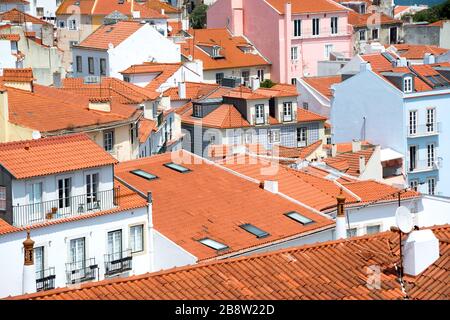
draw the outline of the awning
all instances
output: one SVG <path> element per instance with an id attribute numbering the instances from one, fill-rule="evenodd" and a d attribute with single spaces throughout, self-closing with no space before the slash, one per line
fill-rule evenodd
<path id="1" fill-rule="evenodd" d="M 400 159 L 404 158 L 404 155 L 390 148 L 380 149 L 380 156 L 381 162 L 398 159 Z"/>

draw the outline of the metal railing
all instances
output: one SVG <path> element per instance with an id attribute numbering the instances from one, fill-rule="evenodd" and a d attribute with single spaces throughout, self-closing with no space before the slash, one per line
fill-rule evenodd
<path id="1" fill-rule="evenodd" d="M 430 159 L 431 160 L 418 160 L 413 163 L 409 162 L 408 165 L 408 172 L 413 172 L 426 171 L 437 170 L 441 168 L 442 168 L 442 162 L 443 162 L 442 158 L 435 158 L 434 160 Z"/>
<path id="2" fill-rule="evenodd" d="M 94 192 L 89 194 L 61 198 L 32 204 L 13 206 L 13 226 L 20 227 L 44 222 L 51 220 L 71 217 L 72 216 L 81 215 L 95 211 L 109 210 L 117 206 L 120 194 L 119 193 L 119 188 L 115 188 L 110 190 Z"/>
<path id="3" fill-rule="evenodd" d="M 124 251 L 116 253 L 109 254 L 105 254 L 104 258 L 105 260 L 105 276 L 109 276 L 121 273 L 132 270 L 132 253 L 131 249 L 129 249 Z"/>
<path id="4" fill-rule="evenodd" d="M 36 290 L 39 291 L 43 291 L 53 289 L 55 288 L 55 269 L 56 268 L 52 267 L 47 269 L 38 271 L 36 273 Z"/>
<path id="5" fill-rule="evenodd" d="M 415 137 L 440 134 L 441 130 L 441 123 L 439 122 L 437 123 L 431 123 L 423 125 L 412 126 L 408 126 L 407 129 L 407 136 L 410 137 Z"/>
<path id="6" fill-rule="evenodd" d="M 253 124 L 256 125 L 262 125 L 269 124 L 269 115 L 266 114 L 264 117 L 256 117 L 256 115 L 253 115 Z"/>
<path id="7" fill-rule="evenodd" d="M 72 284 L 84 282 L 94 280 L 97 278 L 98 272 L 98 266 L 95 262 L 95 258 L 92 258 L 84 260 L 78 261 L 76 262 L 66 263 L 66 284 Z"/>
<path id="8" fill-rule="evenodd" d="M 292 122 L 293 120 L 293 116 L 292 114 L 288 115 L 284 115 L 283 113 L 283 122 Z"/>

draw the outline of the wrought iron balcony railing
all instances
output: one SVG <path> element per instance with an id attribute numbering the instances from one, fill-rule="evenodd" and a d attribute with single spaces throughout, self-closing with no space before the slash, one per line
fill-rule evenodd
<path id="1" fill-rule="evenodd" d="M 38 271 L 36 273 L 36 290 L 39 291 L 43 291 L 53 289 L 55 288 L 55 269 L 56 268 L 52 267 L 47 269 Z"/>
<path id="2" fill-rule="evenodd" d="M 429 123 L 424 125 L 410 126 L 407 127 L 407 136 L 411 138 L 416 137 L 427 136 L 439 134 L 441 131 L 441 123 L 439 122 L 437 123 Z"/>
<path id="3" fill-rule="evenodd" d="M 98 277 L 98 266 L 95 262 L 95 258 L 92 258 L 83 260 L 75 262 L 66 263 L 66 284 L 72 284 L 84 282 L 94 280 Z"/>
<path id="4" fill-rule="evenodd" d="M 105 276 L 109 276 L 121 273 L 132 270 L 132 253 L 130 249 L 124 251 L 110 254 L 105 254 Z"/>
<path id="5" fill-rule="evenodd" d="M 119 205 L 119 188 L 115 188 L 110 190 L 94 192 L 89 194 L 67 197 L 31 204 L 13 206 L 13 222 L 14 226 L 19 227 L 45 222 L 51 220 L 71 217 L 72 216 L 81 215 L 97 211 L 109 210 Z"/>

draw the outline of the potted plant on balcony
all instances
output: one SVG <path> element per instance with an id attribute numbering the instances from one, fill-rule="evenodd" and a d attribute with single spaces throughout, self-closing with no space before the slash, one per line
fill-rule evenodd
<path id="1" fill-rule="evenodd" d="M 51 210 L 51 212 L 48 212 L 46 215 L 46 219 L 52 219 L 53 217 L 57 212 L 57 207 L 52 207 Z"/>

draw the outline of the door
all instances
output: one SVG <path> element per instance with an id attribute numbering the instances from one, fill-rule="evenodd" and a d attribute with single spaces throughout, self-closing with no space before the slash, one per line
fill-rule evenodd
<path id="1" fill-rule="evenodd" d="M 391 27 L 390 30 L 390 43 L 393 44 L 397 43 L 397 27 Z"/>
<path id="2" fill-rule="evenodd" d="M 110 256 L 110 261 L 112 261 L 117 260 L 122 258 L 122 231 L 120 230 L 115 230 L 117 231 L 108 232 L 108 252 Z"/>
<path id="3" fill-rule="evenodd" d="M 409 171 L 414 171 L 415 168 L 416 170 L 417 160 L 417 147 L 415 146 L 410 146 L 409 149 Z"/>
<path id="4" fill-rule="evenodd" d="M 307 128 L 305 127 L 301 127 L 297 128 L 297 147 L 302 147 L 306 146 L 307 142 Z"/>
<path id="5" fill-rule="evenodd" d="M 99 208 L 98 189 L 98 183 L 99 177 L 98 173 L 93 173 L 95 174 L 90 174 L 86 175 L 86 186 L 87 204 L 88 210 L 91 210 Z"/>
<path id="6" fill-rule="evenodd" d="M 71 182 L 71 178 L 67 178 L 63 179 L 58 179 L 58 205 L 59 209 L 67 208 L 71 206 L 71 189 L 72 187 Z"/>
<path id="7" fill-rule="evenodd" d="M 44 219 L 45 218 L 45 214 L 43 208 L 43 185 L 42 181 L 37 183 L 33 183 L 31 186 L 31 192 L 29 196 L 30 203 L 31 205 L 31 218 L 30 216 L 31 221 L 29 222 L 38 222 Z"/>
<path id="8" fill-rule="evenodd" d="M 292 121 L 292 103 L 290 102 L 288 102 L 283 104 L 283 121 L 287 121 L 288 122 Z"/>
<path id="9" fill-rule="evenodd" d="M 35 268 L 37 277 L 35 278 L 40 279 L 45 278 L 43 273 L 44 269 L 44 248 L 45 247 L 41 246 L 39 247 L 34 248 L 35 264 Z"/>
<path id="10" fill-rule="evenodd" d="M 72 280 L 83 278 L 85 276 L 86 268 L 86 263 L 85 238 L 79 238 L 70 240 L 70 259 L 71 271 L 74 271 Z"/>

